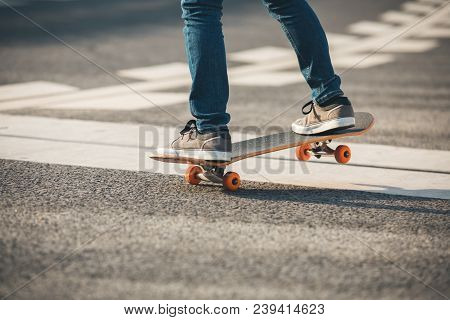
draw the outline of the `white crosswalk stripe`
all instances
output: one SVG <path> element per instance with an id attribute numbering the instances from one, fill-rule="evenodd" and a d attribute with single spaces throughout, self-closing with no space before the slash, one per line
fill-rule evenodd
<path id="1" fill-rule="evenodd" d="M 412 2 L 407 2 L 402 5 L 403 9 L 408 12 L 421 14 L 425 14 L 433 10 L 433 8 L 434 8 L 432 4 L 430 4 L 419 2 L 414 2 L 410 1 Z"/>
<path id="2" fill-rule="evenodd" d="M 118 74 L 120 76 L 134 79 L 147 81 L 167 79 L 168 78 L 180 78 L 189 79 L 190 77 L 189 70 L 186 63 L 176 62 L 172 63 L 154 66 L 124 70 L 119 71 Z"/>
<path id="3" fill-rule="evenodd" d="M 35 81 L 31 82 L 6 85 L 0 86 L 0 102 L 27 98 L 34 97 L 39 97 L 43 96 L 56 95 L 69 92 L 77 91 L 78 89 L 74 87 L 66 85 L 51 82 L 43 81 Z"/>
<path id="4" fill-rule="evenodd" d="M 61 101 L 63 102 L 50 103 L 44 106 L 47 109 L 66 109 L 89 110 L 134 110 L 145 109 L 154 107 L 155 104 L 161 107 L 186 102 L 188 99 L 188 93 L 170 93 L 160 92 L 142 93 L 142 95 L 138 95 L 132 92 L 128 92 L 120 95 L 113 94 L 109 96 L 98 97 L 85 100 Z"/>

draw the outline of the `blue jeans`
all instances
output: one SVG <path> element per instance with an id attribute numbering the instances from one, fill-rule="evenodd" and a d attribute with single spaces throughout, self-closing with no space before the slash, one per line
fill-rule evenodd
<path id="1" fill-rule="evenodd" d="M 189 99 L 191 113 L 197 120 L 197 126 L 200 131 L 208 131 L 226 128 L 230 120 L 230 116 L 226 111 L 229 94 L 225 47 L 221 21 L 223 0 L 181 0 L 182 14 L 185 24 L 184 30 L 185 47 L 192 79 L 192 86 Z M 279 21 L 297 56 L 301 71 L 312 91 L 312 99 L 321 104 L 332 98 L 343 94 L 340 88 L 341 80 L 335 73 L 330 58 L 328 44 L 325 33 L 317 17 L 314 12 L 305 0 L 261 0 L 271 15 Z"/>

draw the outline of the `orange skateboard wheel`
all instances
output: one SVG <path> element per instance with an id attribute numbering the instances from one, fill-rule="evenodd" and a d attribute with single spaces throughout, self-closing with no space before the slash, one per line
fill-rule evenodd
<path id="1" fill-rule="evenodd" d="M 339 145 L 336 149 L 334 153 L 335 158 L 338 163 L 344 164 L 349 162 L 351 158 L 351 151 L 349 147 L 345 145 Z"/>
<path id="2" fill-rule="evenodd" d="M 186 182 L 192 185 L 198 185 L 201 181 L 201 180 L 198 176 L 198 174 L 203 173 L 203 169 L 199 166 L 195 165 L 190 165 L 187 169 L 184 175 L 184 178 Z"/>
<path id="3" fill-rule="evenodd" d="M 230 191 L 236 191 L 240 186 L 241 182 L 239 174 L 234 172 L 229 172 L 225 174 L 223 178 L 223 184 L 224 188 Z"/>
<path id="4" fill-rule="evenodd" d="M 298 160 L 303 161 L 307 161 L 311 158 L 311 154 L 310 152 L 312 149 L 310 145 L 311 144 L 305 144 L 296 148 L 296 156 Z"/>

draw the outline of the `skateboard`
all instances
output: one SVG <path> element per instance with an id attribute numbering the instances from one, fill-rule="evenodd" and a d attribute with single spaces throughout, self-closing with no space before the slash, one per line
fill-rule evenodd
<path id="1" fill-rule="evenodd" d="M 312 135 L 300 135 L 291 131 L 273 134 L 243 141 L 237 142 L 232 144 L 232 157 L 230 161 L 214 161 L 202 160 L 161 155 L 153 155 L 149 157 L 153 159 L 164 162 L 190 164 L 185 173 L 184 177 L 186 182 L 193 185 L 197 185 L 202 181 L 209 181 L 215 183 L 222 184 L 224 188 L 230 191 L 235 191 L 240 187 L 241 181 L 239 174 L 235 172 L 224 172 L 227 166 L 238 161 L 257 156 L 290 148 L 296 148 L 296 156 L 299 161 L 307 161 L 313 156 L 320 158 L 326 156 L 334 156 L 337 162 L 343 164 L 348 163 L 351 158 L 351 151 L 349 147 L 345 145 L 339 145 L 335 150 L 328 146 L 332 140 L 352 136 L 358 136 L 363 134 L 369 130 L 374 124 L 374 118 L 370 113 L 358 112 L 355 115 L 355 126 L 350 128 L 338 129 Z"/>

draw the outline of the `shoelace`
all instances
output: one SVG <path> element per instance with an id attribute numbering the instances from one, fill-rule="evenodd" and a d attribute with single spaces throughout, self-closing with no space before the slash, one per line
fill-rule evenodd
<path id="1" fill-rule="evenodd" d="M 189 120 L 185 126 L 180 132 L 181 135 L 183 135 L 193 130 L 193 129 L 197 130 L 196 121 L 197 120 Z"/>
<path id="2" fill-rule="evenodd" d="M 199 133 L 196 123 L 196 120 L 189 120 L 186 124 L 184 128 L 180 131 L 180 134 L 184 136 L 185 134 L 189 134 L 189 137 L 191 137 L 192 133 L 200 134 Z M 228 131 L 225 132 L 228 133 Z"/>
<path id="3" fill-rule="evenodd" d="M 314 104 L 314 101 L 312 100 L 308 102 L 302 107 L 302 113 L 305 115 L 307 115 L 312 112 Z M 304 110 L 307 108 L 309 107 L 309 110 L 307 111 Z"/>
<path id="4" fill-rule="evenodd" d="M 191 138 L 192 140 L 192 134 L 195 133 L 197 134 L 198 132 L 196 124 L 196 120 L 189 120 L 185 126 L 180 132 L 181 138 L 183 140 L 185 136 L 186 134 L 188 142 Z"/>

